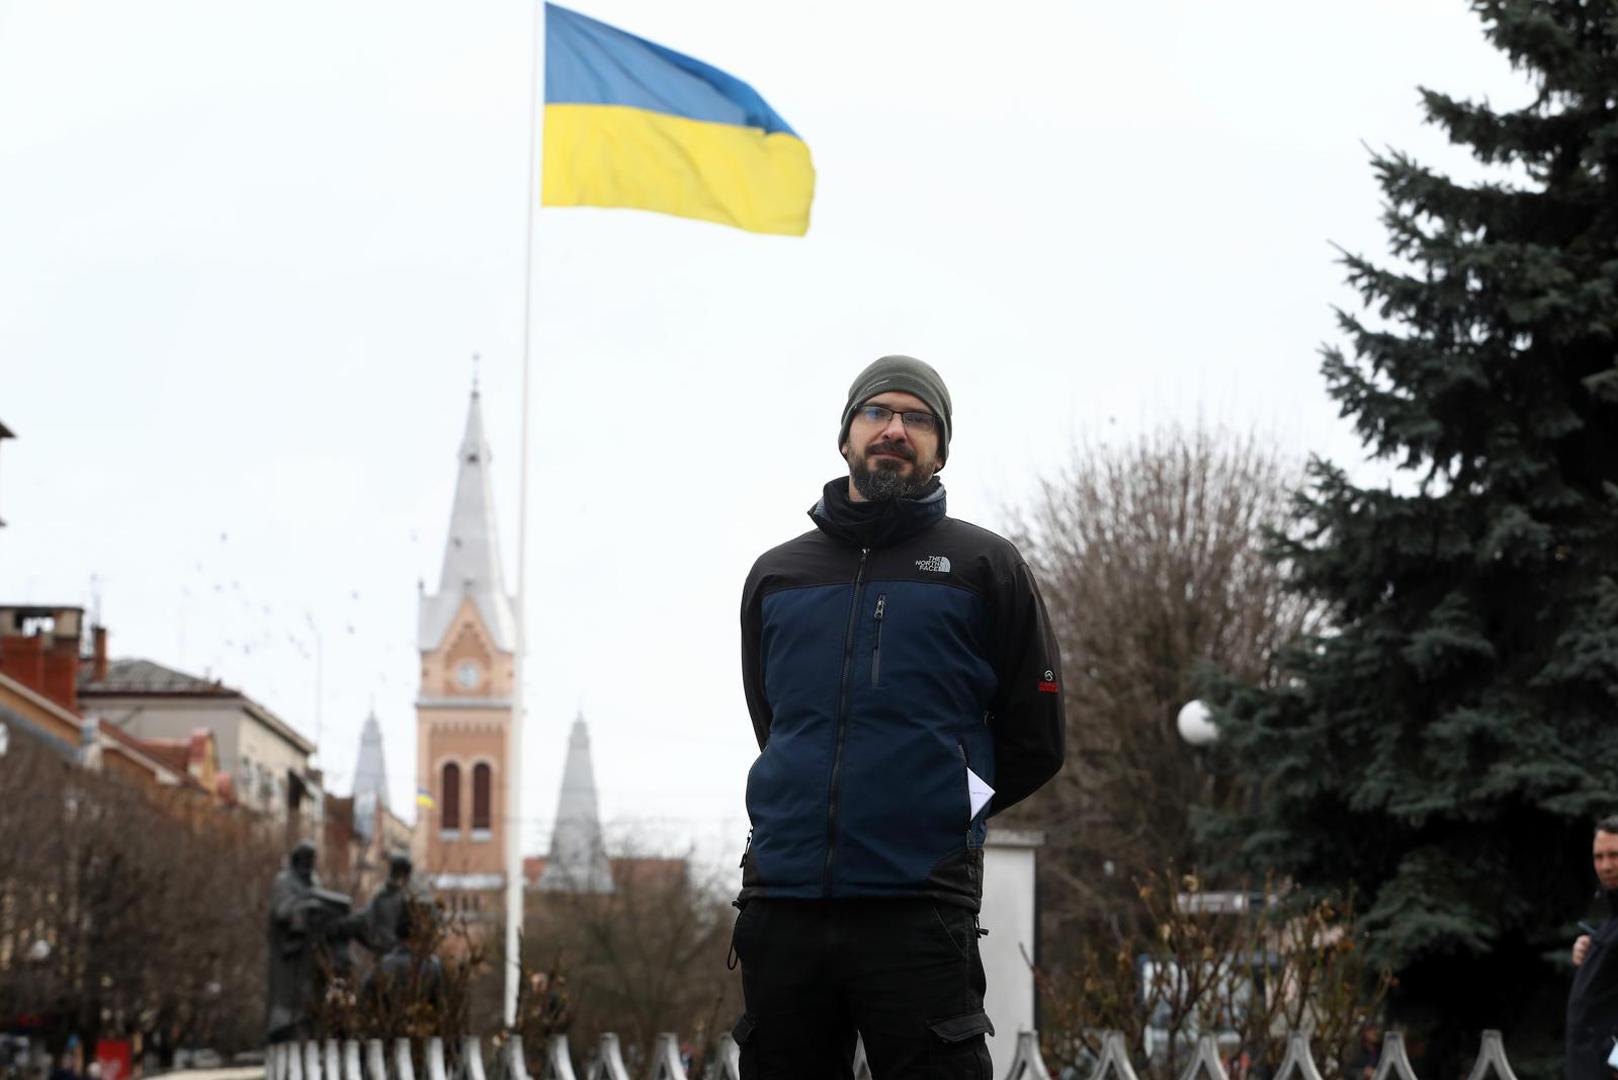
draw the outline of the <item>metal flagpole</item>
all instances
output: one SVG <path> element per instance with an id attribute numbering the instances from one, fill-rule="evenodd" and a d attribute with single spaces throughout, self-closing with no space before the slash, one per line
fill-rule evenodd
<path id="1" fill-rule="evenodd" d="M 540 196 L 540 154 L 543 144 L 545 61 L 545 2 L 534 0 L 529 120 L 530 152 L 528 184 L 525 192 L 526 220 L 522 347 L 521 411 L 515 647 L 513 709 L 507 748 L 505 944 L 506 970 L 503 1019 L 508 1030 L 516 1026 L 518 993 L 521 973 L 520 937 L 523 915 L 523 892 L 521 794 L 522 731 L 525 719 L 527 558 L 528 482 L 530 442 L 529 405 L 535 218 Z"/>

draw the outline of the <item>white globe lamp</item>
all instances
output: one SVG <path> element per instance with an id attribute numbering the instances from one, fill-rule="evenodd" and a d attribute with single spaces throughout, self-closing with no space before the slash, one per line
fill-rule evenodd
<path id="1" fill-rule="evenodd" d="M 1189 745 L 1200 748 L 1211 746 L 1218 740 L 1219 730 L 1212 720 L 1210 708 L 1200 700 L 1193 700 L 1184 705 L 1179 711 L 1177 718 L 1177 727 L 1180 737 Z"/>

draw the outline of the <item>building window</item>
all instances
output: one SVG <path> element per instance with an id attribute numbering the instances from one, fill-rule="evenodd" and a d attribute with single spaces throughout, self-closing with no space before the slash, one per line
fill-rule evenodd
<path id="1" fill-rule="evenodd" d="M 492 769 L 488 763 L 480 763 L 474 766 L 472 781 L 472 830 L 486 832 L 490 829 L 491 815 L 491 779 Z"/>
<path id="2" fill-rule="evenodd" d="M 460 826 L 460 766 L 452 761 L 444 765 L 442 772 L 441 827 L 446 830 L 458 830 Z"/>

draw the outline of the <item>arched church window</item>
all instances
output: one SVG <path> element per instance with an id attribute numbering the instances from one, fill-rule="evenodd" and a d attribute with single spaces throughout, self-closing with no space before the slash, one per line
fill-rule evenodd
<path id="1" fill-rule="evenodd" d="M 480 763 L 474 766 L 472 780 L 472 828 L 476 831 L 486 831 L 490 830 L 491 806 L 492 768 L 486 763 Z"/>
<path id="2" fill-rule="evenodd" d="M 458 830 L 460 826 L 460 788 L 461 772 L 458 763 L 451 762 L 444 765 L 442 771 L 441 828 L 448 830 Z"/>

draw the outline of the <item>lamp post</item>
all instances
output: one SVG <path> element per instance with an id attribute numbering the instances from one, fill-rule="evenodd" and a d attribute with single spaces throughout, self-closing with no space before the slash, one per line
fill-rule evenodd
<path id="1" fill-rule="evenodd" d="M 306 621 L 315 643 L 315 739 L 316 749 L 315 754 L 319 754 L 322 732 L 322 714 L 323 692 L 322 684 L 323 672 L 323 639 L 311 611 L 306 610 Z"/>

